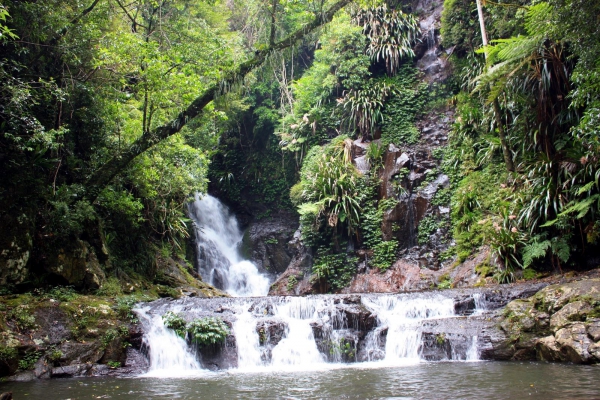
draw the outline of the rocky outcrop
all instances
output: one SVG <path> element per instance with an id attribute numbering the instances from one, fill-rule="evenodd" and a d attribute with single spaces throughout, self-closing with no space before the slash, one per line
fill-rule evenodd
<path id="1" fill-rule="evenodd" d="M 313 293 L 318 293 L 316 286 L 316 282 L 310 281 L 313 257 L 309 249 L 305 247 L 300 238 L 301 234 L 299 229 L 293 234 L 293 238 L 288 243 L 288 247 L 292 252 L 292 258 L 286 269 L 275 281 L 270 287 L 269 295 L 303 295 Z"/>
<path id="2" fill-rule="evenodd" d="M 185 296 L 188 297 L 226 297 L 229 295 L 202 281 L 201 276 L 184 260 L 177 257 L 166 257 L 157 253 L 156 258 L 157 272 L 154 281 L 155 283 L 166 286 L 172 289 L 165 292 L 168 296 L 177 297 Z"/>
<path id="3" fill-rule="evenodd" d="M 294 253 L 294 249 L 287 244 L 293 239 L 294 233 L 298 227 L 298 218 L 290 212 L 280 212 L 279 214 L 266 218 L 251 222 L 245 232 L 244 239 L 244 247 L 248 249 L 247 253 L 251 260 L 260 270 L 275 276 L 284 272 L 292 260 Z"/>
<path id="4" fill-rule="evenodd" d="M 96 376 L 116 373 L 116 366 L 123 366 L 118 373 L 137 373 L 145 365 L 140 357 L 141 331 L 134 323 L 118 319 L 119 315 L 109 302 L 86 296 L 75 296 L 70 300 L 57 300 L 52 298 L 53 294 L 46 294 L 44 299 L 26 301 L 16 296 L 8 300 L 8 304 L 4 329 L 0 335 L 0 347 L 3 359 L 0 370 L 0 376 L 8 376 L 7 380 L 22 381 L 37 379 L 88 376 Z M 127 359 L 134 360 L 127 364 Z"/>
<path id="5" fill-rule="evenodd" d="M 535 359 L 549 361 L 563 361 L 584 364 L 600 362 L 600 328 L 600 279 L 594 278 L 548 286 L 529 299 L 514 301 L 508 304 L 504 311 L 500 323 L 501 330 L 508 336 L 506 344 L 513 352 L 512 359 Z"/>
<path id="6" fill-rule="evenodd" d="M 88 289 L 97 289 L 101 287 L 106 277 L 99 261 L 95 250 L 88 242 L 80 240 L 75 240 L 72 244 L 67 247 L 60 248 L 51 257 L 48 261 L 46 269 L 53 274 L 62 278 L 66 284 Z"/>

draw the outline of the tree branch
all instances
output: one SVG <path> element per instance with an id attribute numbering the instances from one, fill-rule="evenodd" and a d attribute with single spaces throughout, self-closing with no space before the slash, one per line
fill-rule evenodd
<path id="1" fill-rule="evenodd" d="M 264 62 L 269 54 L 290 47 L 300 39 L 331 20 L 338 11 L 352 1 L 350 0 L 339 0 L 326 11 L 316 16 L 314 20 L 303 28 L 299 29 L 280 41 L 273 44 L 264 49 L 256 51 L 254 57 L 241 64 L 234 70 L 228 73 L 221 82 L 213 85 L 193 101 L 186 109 L 182 111 L 171 121 L 161 126 L 143 133 L 128 149 L 108 160 L 105 164 L 92 174 L 86 184 L 86 198 L 93 202 L 105 186 L 135 158 L 160 142 L 179 132 L 188 122 L 199 115 L 203 110 L 220 92 L 222 87 L 227 87 L 238 81 Z"/>

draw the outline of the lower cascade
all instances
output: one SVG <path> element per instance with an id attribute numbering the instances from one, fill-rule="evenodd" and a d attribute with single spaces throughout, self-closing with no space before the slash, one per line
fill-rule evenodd
<path id="1" fill-rule="evenodd" d="M 150 362 L 150 374 L 172 374 L 174 370 L 186 372 L 237 368 L 241 371 L 287 370 L 331 368 L 348 363 L 361 363 L 366 366 L 389 366 L 441 360 L 479 361 L 482 341 L 478 335 L 485 330 L 481 324 L 486 314 L 484 297 L 474 293 L 452 297 L 437 292 L 429 293 L 385 295 L 366 294 L 360 295 L 318 295 L 306 297 L 281 297 L 210 299 L 188 298 L 177 300 L 158 300 L 137 311 L 146 332 L 144 338 Z M 164 326 L 161 316 L 168 311 L 179 313 L 186 321 L 210 316 L 220 318 L 230 327 L 228 336 L 223 344 L 197 346 L 177 336 Z"/>

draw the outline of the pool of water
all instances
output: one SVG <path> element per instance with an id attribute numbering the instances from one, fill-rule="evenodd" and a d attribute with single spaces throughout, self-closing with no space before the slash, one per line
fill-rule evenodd
<path id="1" fill-rule="evenodd" d="M 146 377 L 59 379 L 20 383 L 0 383 L 0 392 L 12 391 L 15 400 L 28 399 L 153 399 L 374 399 L 440 399 L 461 398 L 484 399 L 583 399 L 600 398 L 600 366 L 583 366 L 560 364 L 501 362 L 436 362 L 396 367 L 333 367 L 327 370 L 286 372 L 277 371 L 247 372 L 234 371 L 208 372 L 182 378 L 168 378 Z"/>

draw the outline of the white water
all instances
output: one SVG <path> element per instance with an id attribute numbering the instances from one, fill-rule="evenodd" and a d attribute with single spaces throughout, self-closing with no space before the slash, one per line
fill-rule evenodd
<path id="1" fill-rule="evenodd" d="M 378 326 L 369 332 L 360 348 L 354 327 L 349 326 L 344 314 L 336 304 L 336 298 L 325 296 L 305 297 L 267 298 L 262 302 L 233 301 L 227 306 L 236 313 L 232 331 L 238 350 L 238 368 L 239 372 L 318 370 L 339 368 L 351 352 L 351 360 L 360 350 L 362 365 L 369 367 L 407 365 L 425 361 L 421 353 L 423 349 L 422 332 L 423 322 L 432 319 L 456 317 L 453 300 L 440 295 L 428 296 L 362 295 L 362 304 L 378 317 Z M 201 368 L 195 354 L 189 352 L 186 342 L 165 328 L 160 317 L 148 315 L 145 310 L 137 310 L 141 317 L 150 327 L 145 336 L 145 341 L 150 348 L 151 369 L 149 375 L 158 376 L 197 373 Z M 465 348 L 464 341 L 455 347 L 450 339 L 451 353 L 450 360 L 474 361 L 478 360 L 477 336 L 473 336 L 469 345 Z M 268 341 L 269 329 L 264 327 L 264 323 L 285 325 L 285 331 L 279 343 L 272 344 Z M 313 326 L 317 326 L 320 337 L 314 338 Z"/>
<path id="2" fill-rule="evenodd" d="M 150 368 L 146 376 L 167 377 L 176 377 L 195 374 L 203 368 L 197 359 L 196 355 L 190 351 L 185 340 L 176 335 L 173 330 L 165 328 L 161 316 L 157 315 L 150 315 L 147 308 L 135 309 L 138 316 L 145 321 L 149 329 L 144 336 L 144 344 L 149 350 L 149 354 Z"/>
<path id="3" fill-rule="evenodd" d="M 377 314 L 381 327 L 388 327 L 387 340 L 385 346 L 385 362 L 393 364 L 408 362 L 416 362 L 420 360 L 419 351 L 421 340 L 421 333 L 420 326 L 423 320 L 431 318 L 440 318 L 454 316 L 454 300 L 439 296 L 432 298 L 419 298 L 407 299 L 403 297 L 391 296 L 380 296 L 371 298 L 364 298 L 365 305 Z"/>
<path id="4" fill-rule="evenodd" d="M 240 254 L 239 248 L 243 239 L 243 235 L 234 216 L 229 211 L 219 200 L 209 195 L 205 195 L 201 197 L 197 196 L 195 201 L 190 204 L 190 213 L 196 225 L 196 235 L 198 250 L 198 262 L 200 266 L 200 275 L 210 284 L 225 291 L 233 296 L 240 297 L 263 296 L 268 293 L 270 283 L 268 277 L 260 274 L 255 265 L 248 260 L 244 260 Z"/>

